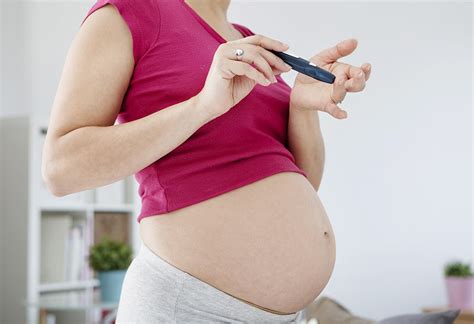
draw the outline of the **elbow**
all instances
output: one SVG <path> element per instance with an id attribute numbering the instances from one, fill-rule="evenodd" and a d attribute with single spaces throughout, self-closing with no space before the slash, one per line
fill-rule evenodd
<path id="1" fill-rule="evenodd" d="M 56 197 L 62 197 L 68 194 L 66 192 L 64 189 L 61 181 L 62 177 L 58 169 L 55 165 L 54 161 L 49 160 L 47 161 L 43 160 L 41 169 L 41 173 L 42 179 L 45 184 L 48 191 Z"/>
<path id="2" fill-rule="evenodd" d="M 68 194 L 66 190 L 66 184 L 67 180 L 63 173 L 64 168 L 60 166 L 65 162 L 60 159 L 58 154 L 54 154 L 53 148 L 55 143 L 51 143 L 47 139 L 42 150 L 41 173 L 41 177 L 48 191 L 56 197 L 62 197 Z"/>

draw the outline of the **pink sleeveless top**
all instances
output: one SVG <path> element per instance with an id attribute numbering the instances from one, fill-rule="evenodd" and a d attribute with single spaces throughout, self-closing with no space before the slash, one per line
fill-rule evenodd
<path id="1" fill-rule="evenodd" d="M 257 84 L 250 94 L 224 114 L 203 125 L 187 140 L 163 157 L 136 173 L 135 178 L 138 182 L 142 206 L 138 222 L 145 217 L 167 213 L 208 199 L 280 172 L 296 172 L 308 176 L 296 165 L 287 143 L 287 130 L 289 111 L 290 86 L 278 75 L 278 83 L 265 87 Z M 126 93 L 117 120 L 119 124 L 139 119 L 160 110 L 186 100 L 195 95 L 202 89 L 215 52 L 218 46 L 226 41 L 183 0 L 98 0 L 89 11 L 81 24 L 96 10 L 109 3 L 116 7 L 131 31 L 135 64 L 133 75 Z M 251 30 L 239 24 L 232 24 L 244 37 L 254 35 Z"/>

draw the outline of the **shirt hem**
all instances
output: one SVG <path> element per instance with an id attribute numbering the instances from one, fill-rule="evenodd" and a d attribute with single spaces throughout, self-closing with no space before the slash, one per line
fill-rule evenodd
<path id="1" fill-rule="evenodd" d="M 290 167 L 286 166 L 273 168 L 263 173 L 260 173 L 256 176 L 244 179 L 229 186 L 218 187 L 204 196 L 187 200 L 183 200 L 173 203 L 167 198 L 166 210 L 159 210 L 148 207 L 145 201 L 144 206 L 146 208 L 142 208 L 148 211 L 139 215 L 138 222 L 139 222 L 144 218 L 159 215 L 165 215 L 170 212 L 190 206 L 218 196 L 225 193 L 232 191 L 244 186 L 273 175 L 284 172 L 293 172 L 298 173 L 307 178 L 306 173 L 295 165 L 294 167 Z M 166 192 L 166 188 L 162 189 Z"/>

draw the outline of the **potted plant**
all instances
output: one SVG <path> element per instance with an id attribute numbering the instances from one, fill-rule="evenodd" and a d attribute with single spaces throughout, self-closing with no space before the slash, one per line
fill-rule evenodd
<path id="1" fill-rule="evenodd" d="M 130 247 L 124 243 L 107 239 L 106 239 L 90 248 L 89 262 L 92 269 L 97 272 L 100 284 L 101 294 L 101 300 L 104 302 L 110 302 L 115 303 L 119 301 L 123 281 L 126 271 L 132 260 L 132 251 Z"/>
<path id="2" fill-rule="evenodd" d="M 447 289 L 449 305 L 450 307 L 464 309 L 474 309 L 474 276 L 470 264 L 457 261 L 446 264 L 444 269 L 445 279 Z"/>

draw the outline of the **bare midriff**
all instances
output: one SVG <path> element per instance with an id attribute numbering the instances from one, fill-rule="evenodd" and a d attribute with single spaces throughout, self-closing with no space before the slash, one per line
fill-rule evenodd
<path id="1" fill-rule="evenodd" d="M 329 281 L 335 263 L 335 239 L 330 222 L 315 190 L 307 178 L 297 172 L 280 172 L 210 199 L 164 214 L 146 217 L 140 221 L 140 232 L 142 241 L 155 253 L 174 266 L 220 290 L 251 305 L 273 313 L 282 314 L 294 313 L 304 308 L 317 297 Z"/>

